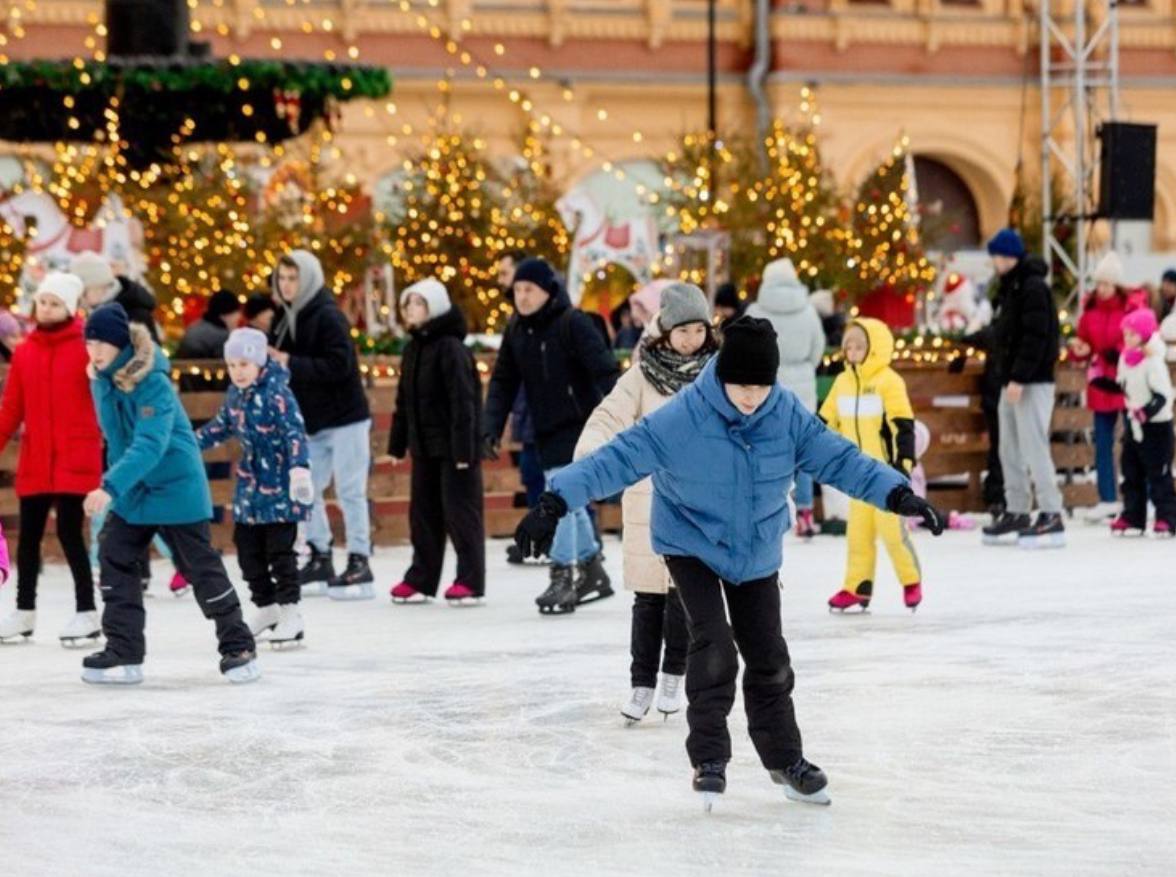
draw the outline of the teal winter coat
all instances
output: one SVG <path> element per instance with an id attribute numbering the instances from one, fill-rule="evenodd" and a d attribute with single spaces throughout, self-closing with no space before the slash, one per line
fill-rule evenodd
<path id="1" fill-rule="evenodd" d="M 711 360 L 695 382 L 678 393 L 672 400 L 585 458 L 560 470 L 548 484 L 572 509 L 612 495 L 652 474 L 654 490 L 651 524 L 653 548 L 659 555 L 698 557 L 725 580 L 736 584 L 770 576 L 781 568 L 783 536 L 790 525 L 786 496 L 798 470 L 883 509 L 890 492 L 908 483 L 899 472 L 860 453 L 854 445 L 825 427 L 791 392 L 774 385 L 766 402 L 751 416 L 742 415 L 729 401 Z"/>

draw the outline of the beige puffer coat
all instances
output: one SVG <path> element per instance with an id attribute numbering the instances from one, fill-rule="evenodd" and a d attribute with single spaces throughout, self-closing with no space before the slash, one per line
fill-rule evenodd
<path id="1" fill-rule="evenodd" d="M 624 584 L 626 589 L 646 593 L 666 594 L 671 582 L 663 559 L 653 551 L 650 528 L 653 486 L 651 479 L 645 479 L 626 490 L 622 499 L 623 531 L 622 539 Z M 575 459 L 580 459 L 605 444 L 614 437 L 663 405 L 671 398 L 658 393 L 644 376 L 640 367 L 635 362 L 619 379 L 614 388 L 592 413 L 583 430 L 575 449 Z M 645 337 L 656 338 L 659 334 L 655 318 L 646 330 Z"/>

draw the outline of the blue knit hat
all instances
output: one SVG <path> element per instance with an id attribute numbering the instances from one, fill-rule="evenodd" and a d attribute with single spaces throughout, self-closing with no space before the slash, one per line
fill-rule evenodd
<path id="1" fill-rule="evenodd" d="M 1006 228 L 997 232 L 989 241 L 987 245 L 987 250 L 990 255 L 997 256 L 1004 256 L 1019 259 L 1025 255 L 1025 248 L 1023 240 L 1020 234 L 1012 228 Z"/>
<path id="2" fill-rule="evenodd" d="M 84 333 L 85 339 L 105 342 L 122 349 L 130 345 L 131 341 L 128 316 L 121 304 L 113 302 L 101 306 L 94 311 L 86 322 Z"/>

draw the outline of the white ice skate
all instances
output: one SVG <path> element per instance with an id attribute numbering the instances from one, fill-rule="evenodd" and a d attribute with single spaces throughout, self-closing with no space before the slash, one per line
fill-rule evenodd
<path id="1" fill-rule="evenodd" d="M 35 626 L 35 611 L 18 609 L 0 621 L 0 642 L 27 641 L 32 636 Z"/>
<path id="2" fill-rule="evenodd" d="M 680 711 L 682 704 L 682 693 L 684 676 L 664 673 L 661 676 L 661 683 L 657 693 L 656 708 L 663 716 L 663 720 L 668 720 L 668 717 Z"/>
<path id="3" fill-rule="evenodd" d="M 1085 509 L 1084 509 L 1081 515 L 1083 521 L 1088 524 L 1102 526 L 1110 523 L 1115 518 L 1119 511 L 1119 505 L 1114 502 L 1100 502 Z"/>
<path id="4" fill-rule="evenodd" d="M 631 727 L 641 721 L 648 712 L 654 700 L 655 694 L 655 689 L 650 687 L 633 687 L 629 701 L 621 709 L 621 714 L 626 722 L 626 726 Z"/>
<path id="5" fill-rule="evenodd" d="M 101 626 L 97 611 L 77 612 L 58 635 L 63 647 L 70 648 L 91 645 L 102 635 Z"/>
<path id="6" fill-rule="evenodd" d="M 133 685 L 143 682 L 142 663 L 129 663 L 110 652 L 105 650 L 83 658 L 83 667 L 82 680 L 88 684 Z"/>
<path id="7" fill-rule="evenodd" d="M 304 635 L 304 629 L 303 620 L 297 604 L 284 604 L 278 606 L 278 621 L 275 627 L 271 630 L 268 638 L 273 648 L 278 650 L 296 648 L 301 646 Z"/>
<path id="8" fill-rule="evenodd" d="M 278 625 L 280 617 L 280 607 L 276 604 L 270 604 L 259 608 L 249 621 L 250 630 L 255 639 L 261 637 Z"/>
<path id="9" fill-rule="evenodd" d="M 258 680 L 261 676 L 260 668 L 256 660 L 256 653 L 252 651 L 247 651 L 222 656 L 220 663 L 220 670 L 227 680 L 234 684 L 244 684 Z"/>

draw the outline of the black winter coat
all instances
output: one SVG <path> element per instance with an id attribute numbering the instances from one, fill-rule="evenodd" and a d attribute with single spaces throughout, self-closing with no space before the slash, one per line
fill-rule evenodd
<path id="1" fill-rule="evenodd" d="M 506 329 L 487 395 L 483 434 L 497 440 L 502 434 L 520 385 L 524 386 L 534 425 L 536 446 L 545 470 L 572 462 L 576 442 L 590 414 L 611 390 L 620 374 L 616 359 L 587 314 L 573 309 L 563 290 L 536 313 L 526 317 L 515 315 Z"/>
<path id="2" fill-rule="evenodd" d="M 1001 279 L 996 301 L 996 313 L 990 332 L 991 343 L 989 355 L 995 357 L 998 376 L 1002 386 L 1012 382 L 1023 384 L 1054 382 L 1054 370 L 1059 354 L 1060 324 L 1052 294 L 1046 282 L 1047 269 L 1043 260 L 1036 256 L 1025 256 Z"/>
<path id="3" fill-rule="evenodd" d="M 112 301 L 121 305 L 126 312 L 130 322 L 144 325 L 148 330 L 153 340 L 158 344 L 160 341 L 154 315 L 157 304 L 155 297 L 142 285 L 121 275 L 117 280 L 121 289 Z"/>
<path id="4" fill-rule="evenodd" d="M 218 319 L 205 316 L 189 327 L 185 333 L 173 358 L 198 360 L 203 359 L 219 359 L 223 357 L 225 344 L 231 331 Z"/>
<path id="5" fill-rule="evenodd" d="M 308 435 L 313 435 L 325 429 L 350 425 L 370 418 L 370 411 L 360 375 L 357 355 L 350 333 L 350 326 L 329 289 L 323 288 L 297 314 L 294 333 L 284 332 L 287 315 L 282 309 L 271 330 L 270 341 L 280 350 L 289 354 L 290 386 L 302 411 Z"/>
<path id="6" fill-rule="evenodd" d="M 401 371 L 389 445 L 389 454 L 401 458 L 410 449 L 414 458 L 440 458 L 459 463 L 477 464 L 480 459 L 481 388 L 473 356 L 463 343 L 466 332 L 465 321 L 460 311 L 454 308 L 411 331 L 411 338 L 402 353 Z"/>

